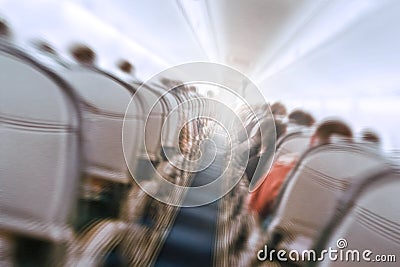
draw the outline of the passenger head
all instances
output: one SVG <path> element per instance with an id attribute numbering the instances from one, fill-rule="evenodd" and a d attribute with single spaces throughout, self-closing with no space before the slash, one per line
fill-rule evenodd
<path id="1" fill-rule="evenodd" d="M 74 59 L 79 63 L 85 65 L 94 65 L 96 57 L 96 55 L 94 51 L 90 48 L 87 46 L 83 44 L 75 44 L 71 46 L 70 51 Z"/>
<path id="2" fill-rule="evenodd" d="M 337 136 L 342 138 L 351 140 L 353 136 L 352 132 L 349 126 L 343 122 L 339 120 L 325 120 L 327 121 L 321 123 L 317 128 L 314 133 L 311 139 L 311 146 L 313 146 L 330 143 L 332 140 L 332 136 Z"/>
<path id="3" fill-rule="evenodd" d="M 122 59 L 118 61 L 117 64 L 118 67 L 122 72 L 130 74 L 134 73 L 135 69 L 135 67 L 128 61 L 124 59 Z"/>
<path id="4" fill-rule="evenodd" d="M 285 106 L 281 103 L 279 102 L 275 102 L 275 103 L 271 105 L 271 111 L 275 118 L 276 117 L 283 117 L 287 115 L 287 111 Z"/>
<path id="5" fill-rule="evenodd" d="M 12 33 L 10 27 L 9 27 L 7 22 L 4 20 L 0 18 L 0 38 L 2 38 L 7 39 L 12 37 Z"/>
<path id="6" fill-rule="evenodd" d="M 289 123 L 291 123 L 302 126 L 311 127 L 315 122 L 315 120 L 313 116 L 309 113 L 299 109 L 293 111 L 288 115 Z"/>
<path id="7" fill-rule="evenodd" d="M 364 141 L 370 143 L 376 144 L 380 144 L 380 138 L 377 133 L 372 130 L 368 129 L 364 129 L 363 131 L 362 129 L 361 135 L 362 141 Z"/>

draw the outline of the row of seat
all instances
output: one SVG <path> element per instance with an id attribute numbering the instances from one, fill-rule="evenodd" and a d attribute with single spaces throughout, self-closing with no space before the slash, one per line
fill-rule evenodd
<path id="1" fill-rule="evenodd" d="M 0 239 L 15 244 L 18 237 L 25 237 L 61 245 L 73 242 L 81 232 L 94 220 L 102 217 L 118 219 L 121 205 L 127 192 L 131 186 L 135 176 L 145 179 L 152 177 L 156 164 L 163 160 L 163 155 L 178 153 L 178 144 L 179 126 L 188 112 L 196 112 L 207 107 L 196 92 L 190 92 L 184 87 L 179 87 L 167 92 L 163 84 L 143 85 L 139 82 L 125 81 L 94 66 L 78 64 L 71 66 L 54 65 L 50 66 L 12 44 L 2 40 L 0 44 L 1 92 L 1 136 L 2 158 L 0 165 L 2 172 L 0 208 L 2 214 L 0 222 Z M 173 116 L 167 117 L 174 110 L 178 111 Z M 182 110 L 182 105 L 186 101 L 189 105 L 183 105 L 187 110 Z"/>
<path id="2" fill-rule="evenodd" d="M 272 219 L 266 229 L 267 243 L 270 248 L 281 249 L 287 252 L 294 250 L 300 253 L 314 249 L 317 257 L 310 261 L 296 261 L 295 265 L 340 266 L 361 264 L 356 261 L 351 262 L 335 261 L 326 256 L 321 261 L 315 260 L 321 255 L 322 251 L 329 248 L 338 249 L 336 242 L 344 238 L 350 246 L 346 249 L 357 249 L 361 252 L 367 249 L 371 250 L 374 255 L 395 255 L 398 259 L 400 248 L 400 211 L 396 199 L 400 189 L 399 167 L 392 161 L 384 156 L 376 150 L 364 144 L 339 141 L 309 149 L 310 131 L 306 130 L 287 134 L 278 141 L 276 159 L 290 153 L 303 154 L 296 166 L 286 178 L 279 195 Z M 381 262 L 377 261 L 370 261 L 368 266 L 380 266 Z"/>
<path id="3" fill-rule="evenodd" d="M 61 66 L 51 69 L 20 49 L 8 43 L 0 43 L 1 93 L 1 145 L 3 154 L 0 167 L 3 171 L 1 207 L 0 239 L 11 243 L 21 236 L 61 245 L 73 242 L 80 236 L 80 231 L 111 231 L 117 237 L 123 233 L 124 225 L 118 221 L 121 204 L 132 183 L 132 176 L 148 179 L 153 176 L 154 168 L 158 163 L 177 152 L 180 126 L 191 113 L 204 114 L 204 110 L 213 108 L 195 93 L 177 88 L 166 94 L 163 84 L 143 85 L 137 81 L 129 83 L 109 73 L 92 66 Z M 277 158 L 288 153 L 305 152 L 298 164 L 286 180 L 274 217 L 267 230 L 269 245 L 288 251 L 292 249 L 301 250 L 314 248 L 321 250 L 341 237 L 347 239 L 356 248 L 375 239 L 377 245 L 369 246 L 374 253 L 398 253 L 400 214 L 395 199 L 399 184 L 398 173 L 389 161 L 371 149 L 359 144 L 337 143 L 318 147 L 307 151 L 310 132 L 292 133 L 277 143 Z M 116 221 L 104 220 L 94 228 L 87 227 L 93 219 L 115 217 Z M 192 136 L 200 136 L 200 129 L 194 125 L 190 127 Z M 361 223 L 364 227 L 361 238 L 358 233 Z M 103 209 L 108 210 L 100 214 L 95 213 Z M 373 171 L 375 177 L 367 179 Z"/>

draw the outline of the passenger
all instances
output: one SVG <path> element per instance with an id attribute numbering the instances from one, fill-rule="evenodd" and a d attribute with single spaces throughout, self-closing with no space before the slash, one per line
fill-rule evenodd
<path id="1" fill-rule="evenodd" d="M 377 133 L 372 130 L 368 129 L 365 129 L 361 131 L 361 135 L 362 141 L 367 142 L 365 143 L 373 144 L 379 146 L 380 144 L 381 143 L 380 138 Z"/>
<path id="2" fill-rule="evenodd" d="M 309 128 L 313 126 L 315 122 L 315 120 L 313 116 L 309 113 L 305 111 L 298 109 L 296 109 L 289 114 L 288 117 L 289 122 L 288 123 L 288 132 L 291 132 L 305 128 Z"/>
<path id="3" fill-rule="evenodd" d="M 12 39 L 12 32 L 6 21 L 0 18 L 0 41 L 1 39 L 5 40 L 9 40 Z"/>
<path id="4" fill-rule="evenodd" d="M 286 155 L 281 158 L 277 159 L 264 181 L 255 191 L 251 193 L 249 205 L 249 208 L 257 213 L 262 221 L 270 215 L 271 215 L 272 209 L 275 205 L 275 202 L 284 181 L 287 176 L 297 163 L 299 155 L 294 155 L 288 156 Z M 314 147 L 320 145 L 325 144 L 330 142 L 332 137 L 336 135 L 347 138 L 352 138 L 352 131 L 346 124 L 338 120 L 327 120 L 319 125 L 311 138 L 310 147 Z"/>
<path id="5" fill-rule="evenodd" d="M 287 110 L 285 106 L 280 102 L 275 102 L 275 103 L 271 105 L 271 111 L 274 116 L 276 119 L 280 119 L 284 118 L 287 114 Z"/>
<path id="6" fill-rule="evenodd" d="M 117 66 L 120 71 L 121 72 L 117 74 L 124 80 L 129 83 L 134 82 L 139 82 L 137 78 L 135 76 L 135 68 L 128 60 L 122 59 L 117 62 Z"/>
<path id="7" fill-rule="evenodd" d="M 87 66 L 91 67 L 95 65 L 96 55 L 94 51 L 90 48 L 87 46 L 83 44 L 75 44 L 71 46 L 70 51 L 74 59 L 79 63 L 85 66 Z"/>
<path id="8" fill-rule="evenodd" d="M 135 67 L 128 61 L 124 59 L 120 59 L 122 60 L 119 60 L 117 64 L 120 70 L 126 73 L 128 73 L 133 74 L 135 71 Z"/>

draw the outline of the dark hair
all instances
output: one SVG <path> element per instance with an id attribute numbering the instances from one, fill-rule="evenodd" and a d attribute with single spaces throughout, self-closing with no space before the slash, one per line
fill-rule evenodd
<path id="1" fill-rule="evenodd" d="M 306 126 L 308 127 L 312 126 L 315 122 L 315 120 L 313 116 L 309 113 L 302 110 L 294 110 L 288 115 L 289 121 L 289 122 L 294 123 L 298 125 Z"/>
<path id="2" fill-rule="evenodd" d="M 380 139 L 378 135 L 373 131 L 368 129 L 366 129 L 362 131 L 362 140 L 368 142 L 375 143 L 379 144 L 380 143 Z"/>
<path id="3" fill-rule="evenodd" d="M 274 116 L 278 115 L 279 117 L 279 115 L 283 116 L 287 115 L 287 111 L 285 106 L 281 103 L 279 102 L 275 102 L 275 103 L 271 105 L 271 111 Z"/>
<path id="4" fill-rule="evenodd" d="M 124 59 L 122 59 L 118 61 L 117 65 L 120 70 L 126 73 L 130 73 L 135 70 L 134 66 L 128 61 Z"/>
<path id="5" fill-rule="evenodd" d="M 343 122 L 339 120 L 327 120 L 319 125 L 315 132 L 314 136 L 318 137 L 319 138 L 321 143 L 327 143 L 330 141 L 330 137 L 333 135 L 339 135 L 348 138 L 352 138 L 353 136 L 352 132 L 349 126 Z"/>
<path id="6" fill-rule="evenodd" d="M 80 63 L 85 64 L 94 64 L 96 58 L 96 54 L 95 53 L 91 48 L 86 45 L 82 44 L 75 44 L 71 46 L 70 51 L 75 60 Z"/>
<path id="7" fill-rule="evenodd" d="M 5 37 L 10 37 L 11 35 L 11 31 L 6 21 L 0 18 L 0 36 Z"/>

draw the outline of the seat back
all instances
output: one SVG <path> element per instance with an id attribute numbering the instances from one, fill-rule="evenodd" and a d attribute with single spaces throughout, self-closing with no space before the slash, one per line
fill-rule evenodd
<path id="1" fill-rule="evenodd" d="M 0 162 L 1 176 L 1 187 L 0 208 L 1 212 L 0 231 L 4 230 L 53 239 L 67 239 L 70 233 L 65 226 L 72 221 L 71 215 L 77 197 L 76 193 L 80 178 L 81 151 L 80 146 L 80 114 L 73 91 L 59 76 L 44 67 L 16 48 L 0 44 L 0 92 L 0 117 L 1 123 L 0 130 L 1 158 Z"/>
<path id="2" fill-rule="evenodd" d="M 83 139 L 85 159 L 85 171 L 87 175 L 98 178 L 120 183 L 128 183 L 130 180 L 130 175 L 126 163 L 135 164 L 131 162 L 136 162 L 142 138 L 142 118 L 136 115 L 141 112 L 139 103 L 133 103 L 130 107 L 131 112 L 125 117 L 125 113 L 130 102 L 133 88 L 113 76 L 99 70 L 90 68 L 73 68 L 63 70 L 62 74 L 74 87 L 81 100 L 80 102 L 83 113 Z M 123 126 L 124 128 L 124 136 L 129 138 L 122 139 Z"/>
<path id="3" fill-rule="evenodd" d="M 307 132 L 296 132 L 285 136 L 280 140 L 278 141 L 276 154 L 275 155 L 275 159 L 277 159 L 284 155 L 290 154 L 294 153 L 300 156 L 302 154 L 306 151 L 309 146 L 311 135 L 311 133 Z"/>
<path id="4" fill-rule="evenodd" d="M 138 88 L 134 99 L 141 97 L 143 100 L 143 109 L 140 116 L 143 118 L 143 126 L 138 130 L 142 136 L 138 159 L 138 163 L 135 174 L 140 179 L 152 178 L 156 166 L 154 164 L 160 161 L 161 157 L 161 134 L 166 112 L 165 100 L 160 98 L 162 94 L 147 86 L 142 86 Z"/>
<path id="5" fill-rule="evenodd" d="M 333 144 L 320 146 L 309 151 L 304 155 L 288 178 L 286 186 L 282 194 L 274 215 L 272 222 L 269 226 L 268 231 L 272 239 L 276 239 L 278 235 L 281 240 L 279 247 L 289 249 L 308 249 L 312 243 L 326 224 L 333 213 L 338 200 L 349 186 L 357 181 L 361 175 L 385 166 L 386 162 L 377 154 L 372 153 L 372 151 L 363 149 L 363 147 L 353 144 L 344 144 Z"/>
<path id="6" fill-rule="evenodd" d="M 179 100 L 173 92 L 169 91 L 163 94 L 163 98 L 165 98 L 168 103 L 168 114 L 166 114 L 161 134 L 162 149 L 161 153 L 163 160 L 167 160 L 167 157 L 171 157 L 178 153 L 179 147 L 178 137 L 180 129 L 179 125 L 183 119 L 182 116 L 183 115 L 180 108 L 180 104 Z"/>
<path id="7" fill-rule="evenodd" d="M 368 264 L 368 266 L 382 266 L 382 262 L 386 261 L 389 265 L 400 258 L 400 207 L 398 204 L 398 196 L 400 193 L 400 173 L 392 170 L 376 175 L 370 176 L 359 184 L 349 191 L 344 201 L 340 204 L 334 217 L 331 223 L 324 232 L 323 238 L 320 240 L 316 251 L 320 251 L 329 247 L 343 251 L 346 256 L 348 250 L 357 250 L 358 254 L 342 261 L 332 261 L 326 258 L 318 266 L 342 266 L 344 263 L 347 266 Z M 367 259 L 363 259 L 362 253 L 367 250 L 371 251 L 371 255 L 367 255 Z M 382 255 L 380 260 L 374 257 L 378 255 Z M 358 256 L 360 262 L 351 259 L 357 259 Z"/>

